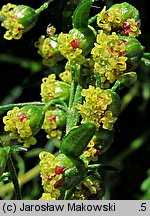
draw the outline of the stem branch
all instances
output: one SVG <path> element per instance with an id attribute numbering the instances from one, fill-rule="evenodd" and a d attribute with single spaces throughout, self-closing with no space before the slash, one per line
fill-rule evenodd
<path id="1" fill-rule="evenodd" d="M 10 172 L 12 181 L 14 186 L 14 188 L 16 195 L 17 200 L 21 200 L 22 198 L 20 189 L 18 180 L 16 170 L 14 164 L 12 160 L 11 153 L 8 158 L 7 164 Z"/>
<path id="2" fill-rule="evenodd" d="M 35 12 L 37 15 L 41 13 L 43 10 L 47 9 L 49 5 L 53 0 L 49 0 L 42 5 L 41 6 L 41 7 L 35 10 Z"/>

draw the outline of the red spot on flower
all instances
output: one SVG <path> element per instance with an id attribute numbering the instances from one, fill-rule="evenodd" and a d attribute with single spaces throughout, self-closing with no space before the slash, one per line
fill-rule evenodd
<path id="1" fill-rule="evenodd" d="M 54 188 L 60 187 L 61 186 L 61 182 L 60 181 L 56 181 L 54 185 Z"/>
<path id="2" fill-rule="evenodd" d="M 113 47 L 109 47 L 108 50 L 113 53 L 117 53 L 119 56 L 123 56 L 124 54 L 124 52 L 122 52 L 119 50 L 114 50 L 114 48 Z M 121 44 L 120 43 L 120 45 L 121 45 Z"/>
<path id="3" fill-rule="evenodd" d="M 124 52 L 118 51 L 117 52 L 119 56 L 123 56 L 124 54 Z"/>
<path id="4" fill-rule="evenodd" d="M 56 53 L 53 53 L 52 55 L 47 58 L 50 59 L 51 59 L 56 56 Z"/>
<path id="5" fill-rule="evenodd" d="M 51 121 L 51 122 L 56 120 L 56 116 L 55 115 L 53 116 L 48 117 L 49 121 Z"/>
<path id="6" fill-rule="evenodd" d="M 104 15 L 105 20 L 106 19 L 110 16 L 106 13 Z"/>
<path id="7" fill-rule="evenodd" d="M 99 96 L 98 99 L 98 101 L 100 101 L 104 98 L 100 96 Z"/>
<path id="8" fill-rule="evenodd" d="M 19 114 L 18 117 L 21 123 L 25 118 L 27 118 L 26 114 Z"/>
<path id="9" fill-rule="evenodd" d="M 23 28 L 19 27 L 18 30 L 19 31 L 23 30 Z"/>
<path id="10" fill-rule="evenodd" d="M 52 180 L 52 177 L 48 174 L 46 177 L 47 180 L 50 181 Z"/>
<path id="11" fill-rule="evenodd" d="M 113 52 L 114 51 L 113 47 L 110 47 L 108 48 L 110 52 Z"/>
<path id="12" fill-rule="evenodd" d="M 71 45 L 73 49 L 75 49 L 79 47 L 79 40 L 75 39 L 69 44 Z"/>
<path id="13" fill-rule="evenodd" d="M 57 174 L 60 174 L 62 171 L 63 173 L 64 167 L 60 166 L 57 166 L 54 171 L 56 175 Z"/>
<path id="14" fill-rule="evenodd" d="M 100 154 L 100 150 L 98 148 L 94 155 L 95 156 L 99 156 Z"/>
<path id="15" fill-rule="evenodd" d="M 129 35 L 130 31 L 131 33 L 130 24 L 128 22 L 124 22 L 123 27 L 124 31 L 126 35 Z"/>
<path id="16" fill-rule="evenodd" d="M 119 38 L 118 43 L 120 45 L 121 45 L 125 43 L 125 41 L 124 40 L 120 40 Z"/>

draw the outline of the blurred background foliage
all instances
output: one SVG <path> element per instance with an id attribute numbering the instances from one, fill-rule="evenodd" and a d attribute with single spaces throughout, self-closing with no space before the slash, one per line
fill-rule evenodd
<path id="1" fill-rule="evenodd" d="M 114 142 L 108 151 L 101 156 L 100 162 L 104 164 L 116 167 L 118 171 L 103 170 L 102 174 L 105 188 L 105 194 L 104 199 L 116 199 L 120 200 L 125 199 L 150 199 L 150 112 L 150 65 L 148 61 L 146 66 L 142 61 L 136 71 L 138 75 L 138 81 L 131 89 L 119 89 L 119 93 L 122 99 L 122 112 L 117 122 Z M 37 49 L 33 46 L 40 36 L 46 34 L 46 28 L 50 23 L 56 27 L 58 33 L 62 32 L 67 32 L 72 28 L 71 17 L 73 12 L 80 0 L 54 0 L 49 6 L 49 8 L 40 14 L 39 19 L 35 27 L 24 35 L 20 40 L 7 41 L 3 37 L 5 29 L 0 26 L 0 66 L 1 70 L 0 87 L 0 105 L 12 103 L 37 101 L 41 101 L 40 90 L 41 79 L 51 73 L 61 71 L 65 65 L 60 64 L 55 67 L 48 68 L 42 65 L 40 56 L 37 53 Z M 28 152 L 16 154 L 13 158 L 17 169 L 19 180 L 22 186 L 23 199 L 39 199 L 42 192 L 41 181 L 39 174 L 39 168 L 38 164 L 39 160 L 38 155 L 43 148 L 51 151 L 55 151 L 52 143 L 46 139 L 45 134 L 41 131 L 37 136 L 38 142 L 36 146 L 30 148 Z M 137 0 L 128 0 L 127 2 L 136 7 L 139 11 L 141 19 L 141 29 L 142 33 L 138 39 L 145 48 L 145 52 L 150 52 L 150 41 L 149 8 L 146 0 L 141 1 Z M 14 194 L 12 190 L 12 186 L 6 178 L 5 181 L 0 183 L 0 199 L 14 199 Z M 40 0 L 36 1 L 32 0 L 28 1 L 22 0 L 0 0 L 0 8 L 5 4 L 9 3 L 20 4 L 26 4 L 36 9 L 44 3 L 44 0 Z M 94 3 L 91 9 L 91 16 L 99 12 L 104 5 L 110 6 L 115 3 L 120 3 L 124 1 L 99 0 Z M 2 118 L 5 113 L 0 112 L 0 119 L 1 122 L 0 126 L 1 134 L 3 131 L 3 127 Z"/>

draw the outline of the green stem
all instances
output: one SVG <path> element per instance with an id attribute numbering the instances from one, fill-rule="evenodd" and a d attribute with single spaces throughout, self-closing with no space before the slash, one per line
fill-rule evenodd
<path id="1" fill-rule="evenodd" d="M 75 82 L 74 73 L 72 76 L 72 81 L 70 89 L 70 96 L 69 101 L 68 110 L 70 110 L 72 106 L 74 98 L 75 90 Z"/>
<path id="2" fill-rule="evenodd" d="M 54 105 L 60 104 L 59 105 L 61 104 L 63 106 L 64 110 L 67 110 L 67 106 L 65 102 L 59 99 L 55 99 L 51 100 L 45 104 L 44 108 L 44 112 L 45 111 L 50 107 Z"/>
<path id="3" fill-rule="evenodd" d="M 78 111 L 76 107 L 76 105 L 81 103 L 82 101 L 81 90 L 82 92 L 82 85 L 78 83 L 77 85 L 75 94 L 74 99 L 72 106 L 68 111 L 67 123 L 66 128 L 66 133 L 67 133 L 75 126 L 76 126 L 79 120 L 79 115 Z"/>
<path id="4" fill-rule="evenodd" d="M 98 16 L 98 14 L 94 15 L 96 16 L 91 17 L 88 21 L 88 25 L 89 25 L 96 21 Z"/>
<path id="5" fill-rule="evenodd" d="M 43 10 L 47 9 L 50 3 L 54 1 L 52 0 L 48 0 L 48 1 L 44 3 L 41 7 L 35 10 L 35 12 L 37 15 L 41 13 Z"/>
<path id="6" fill-rule="evenodd" d="M 9 104 L 1 106 L 0 107 L 0 111 L 4 111 L 9 110 L 15 107 L 16 106 L 20 108 L 24 106 L 31 105 L 42 106 L 46 106 L 44 107 L 45 111 L 51 106 L 56 104 L 61 105 L 62 105 L 62 107 L 65 111 L 67 108 L 67 107 L 66 103 L 62 101 L 59 99 L 54 99 L 46 103 L 38 102 L 29 102 L 23 103 Z"/>
<path id="7" fill-rule="evenodd" d="M 70 199 L 72 195 L 76 189 L 76 187 L 74 187 L 70 189 L 65 192 L 64 200 L 70 200 Z"/>
<path id="8" fill-rule="evenodd" d="M 144 53 L 143 57 L 149 59 L 150 59 L 150 53 Z"/>
<path id="9" fill-rule="evenodd" d="M 101 81 L 99 73 L 95 71 L 96 82 L 96 86 L 100 88 L 101 88 Z"/>
<path id="10" fill-rule="evenodd" d="M 120 86 L 121 82 L 122 81 L 117 80 L 111 89 L 113 91 L 114 91 Z"/>
<path id="11" fill-rule="evenodd" d="M 58 199 L 59 200 L 64 200 L 65 194 L 65 190 L 62 190 L 60 195 Z"/>
<path id="12" fill-rule="evenodd" d="M 140 61 L 144 63 L 146 67 L 150 67 L 150 60 L 149 59 L 144 57 L 145 58 L 140 59 L 142 60 Z"/>
<path id="13" fill-rule="evenodd" d="M 16 170 L 14 164 L 12 160 L 11 153 L 8 158 L 7 163 L 11 176 L 12 181 L 14 186 L 14 188 L 16 195 L 17 200 L 21 200 L 22 198 L 20 189 L 18 180 Z"/>
<path id="14" fill-rule="evenodd" d="M 80 83 L 80 66 L 77 64 L 73 64 L 71 65 L 72 69 L 72 81 L 70 90 L 70 94 L 68 110 L 67 120 L 66 129 L 66 133 L 68 133 L 71 129 L 73 127 L 77 125 L 79 118 L 78 112 L 76 108 L 76 106 L 77 104 L 82 102 L 82 98 L 81 95 L 82 87 Z"/>
<path id="15" fill-rule="evenodd" d="M 20 108 L 24 106 L 31 105 L 37 105 L 41 106 L 45 105 L 45 103 L 39 102 L 25 102 L 27 103 L 23 103 L 9 104 L 1 106 L 0 107 L 0 111 L 4 111 L 9 110 L 15 107 L 16 106 Z"/>
<path id="16" fill-rule="evenodd" d="M 35 167 L 30 170 L 22 176 L 18 178 L 19 180 L 20 185 L 22 186 L 26 183 L 30 181 L 36 177 L 39 176 L 40 171 L 40 167 L 41 166 L 37 165 Z M 7 193 L 13 191 L 13 185 L 11 182 L 6 184 L 1 187 L 0 188 L 0 196 L 3 196 Z"/>

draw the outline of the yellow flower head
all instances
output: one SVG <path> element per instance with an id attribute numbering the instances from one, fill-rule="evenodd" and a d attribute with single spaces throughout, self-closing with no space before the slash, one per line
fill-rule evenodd
<path id="1" fill-rule="evenodd" d="M 113 117 L 112 111 L 110 109 L 109 111 L 109 106 L 112 102 L 112 98 L 108 90 L 102 90 L 99 88 L 98 87 L 96 88 L 90 85 L 88 89 L 83 89 L 82 92 L 82 96 L 85 97 L 83 104 L 84 105 L 79 104 L 78 103 L 77 108 L 82 117 L 82 119 L 81 123 L 83 123 L 90 122 L 95 123 L 98 128 L 101 127 L 105 129 L 112 130 L 113 128 L 113 124 L 115 123 L 116 119 L 116 117 Z"/>
<path id="2" fill-rule="evenodd" d="M 10 3 L 7 3 L 9 4 L 3 6 L 0 12 L 0 19 L 2 20 L 2 24 L 1 25 L 7 29 L 6 33 L 4 34 L 4 38 L 8 40 L 15 39 L 17 39 L 16 40 L 21 38 L 23 34 L 24 33 L 28 31 L 36 24 L 38 17 L 38 16 L 36 13 L 35 9 L 25 5 L 14 5 Z"/>
<path id="3" fill-rule="evenodd" d="M 61 56 L 58 50 L 58 45 L 57 38 L 55 37 L 46 37 L 43 35 L 37 40 L 39 41 L 35 42 L 35 47 L 38 48 L 38 54 L 40 54 L 42 56 L 43 60 L 44 61 L 42 61 L 44 65 L 48 66 L 52 66 L 56 64 L 57 62 L 58 61 L 63 59 L 63 58 L 62 54 Z"/>
<path id="4" fill-rule="evenodd" d="M 123 30 L 124 34 L 128 36 L 128 35 L 131 36 L 136 37 L 140 35 L 141 33 L 140 28 L 139 30 L 139 25 L 132 17 L 131 19 L 127 19 L 126 23 L 125 21 L 123 25 Z"/>
<path id="5" fill-rule="evenodd" d="M 41 90 L 41 94 L 42 100 L 43 102 L 47 102 L 55 98 L 58 98 L 64 100 L 68 100 L 69 96 L 70 85 L 64 82 L 56 80 L 56 75 L 54 74 L 53 74 L 49 75 L 49 76 L 42 79 Z"/>
<path id="6" fill-rule="evenodd" d="M 78 39 L 72 34 L 70 34 L 60 33 L 58 37 L 59 48 L 58 48 L 60 52 L 64 57 L 70 61 L 75 61 L 80 64 L 83 64 L 85 62 L 85 58 L 82 54 L 82 50 L 83 49 L 79 48 L 80 43 Z"/>
<path id="7" fill-rule="evenodd" d="M 4 38 L 8 40 L 15 39 L 20 39 L 22 37 L 24 26 L 15 18 L 13 9 L 17 6 L 16 5 L 9 3 L 8 4 L 3 6 L 0 12 L 0 18 L 4 19 L 4 20 L 1 25 L 7 29 L 6 33 L 4 34 Z"/>
<path id="8" fill-rule="evenodd" d="M 42 79 L 41 90 L 41 94 L 42 100 L 43 102 L 47 102 L 56 97 L 55 90 L 56 75 L 54 74 L 53 74 L 49 75 L 49 76 Z"/>
<path id="9" fill-rule="evenodd" d="M 72 80 L 72 69 L 70 65 L 70 61 L 67 61 L 66 65 L 65 66 L 65 71 L 61 72 L 59 75 L 59 76 L 63 82 L 65 82 L 71 84 Z"/>
<path id="10" fill-rule="evenodd" d="M 111 28 L 121 27 L 123 24 L 123 20 L 124 22 L 121 11 L 119 9 L 115 8 L 116 9 L 106 11 L 106 6 L 104 6 L 103 10 L 98 14 L 97 21 L 98 26 L 103 29 L 107 31 L 108 32 L 109 32 L 113 29 Z"/>
<path id="11" fill-rule="evenodd" d="M 98 159 L 97 154 L 98 150 L 94 147 L 95 145 L 94 141 L 92 139 L 88 144 L 86 149 L 84 151 L 81 156 L 81 159 L 83 157 L 87 158 L 90 163 L 91 159 L 93 161 L 97 161 Z"/>
<path id="12" fill-rule="evenodd" d="M 104 6 L 103 10 L 98 14 L 97 21 L 98 26 L 102 29 L 107 33 L 110 33 L 114 31 L 117 32 L 118 35 L 127 35 L 137 37 L 141 32 L 139 29 L 139 22 L 138 22 L 131 16 L 130 18 L 126 18 L 125 13 L 127 13 L 127 11 L 126 9 L 122 10 L 124 9 L 117 7 L 110 7 L 109 10 L 106 10 L 106 6 Z M 131 8 L 127 9 L 130 10 L 130 9 Z M 134 14 L 133 12 L 132 16 Z"/>
<path id="13" fill-rule="evenodd" d="M 19 109 L 18 107 L 14 107 L 13 109 L 8 111 L 7 114 L 7 116 L 3 117 L 3 121 L 5 125 L 4 128 L 5 131 L 9 131 L 10 132 L 10 136 L 12 139 L 16 139 L 18 143 L 24 143 L 23 146 L 23 147 L 27 148 L 31 145 L 32 145 L 36 144 L 36 140 L 32 135 L 32 131 L 30 127 L 30 121 L 25 114 L 21 114 L 19 113 Z"/>
<path id="14" fill-rule="evenodd" d="M 60 190 L 58 189 L 60 185 L 60 180 L 61 180 L 63 176 L 62 173 L 64 169 L 64 167 L 60 166 L 58 166 L 58 162 L 54 160 L 55 158 L 55 156 L 48 152 L 42 151 L 39 156 L 40 158 L 40 166 L 43 189 L 44 189 L 44 192 L 41 198 L 42 200 L 46 199 L 57 200 L 60 195 Z"/>
<path id="15" fill-rule="evenodd" d="M 97 43 L 95 43 L 95 47 L 92 49 L 91 53 L 95 62 L 95 63 L 94 67 L 97 72 L 99 72 L 101 79 L 102 84 L 106 82 L 112 83 L 116 81 L 118 79 L 120 79 L 123 73 L 126 69 L 126 65 L 127 57 L 124 56 L 126 48 L 125 44 L 123 41 L 119 40 L 117 35 L 115 34 L 117 33 L 112 33 L 111 35 L 107 35 L 102 31 L 104 30 L 100 30 L 98 35 L 97 36 Z"/>
<path id="16" fill-rule="evenodd" d="M 71 198 L 71 199 L 76 200 L 92 200 L 99 199 L 100 197 L 101 192 L 102 194 L 101 190 L 102 192 L 102 184 L 101 180 L 93 175 L 94 176 L 89 176 L 84 179 L 84 180 L 80 182 L 80 184 L 76 186 L 76 189 L 73 194 Z"/>

